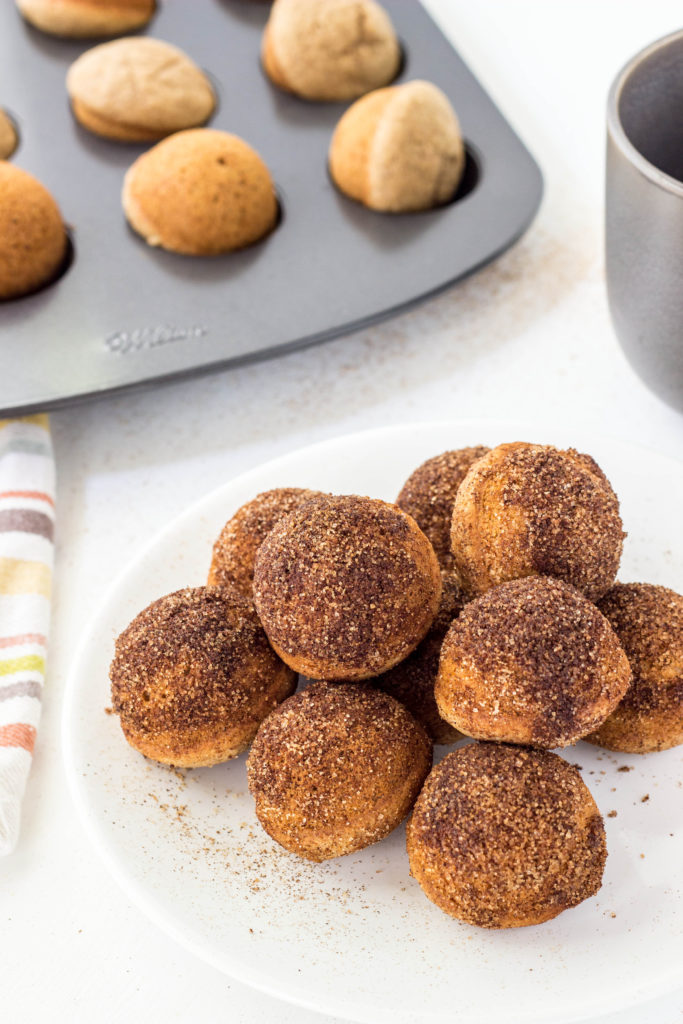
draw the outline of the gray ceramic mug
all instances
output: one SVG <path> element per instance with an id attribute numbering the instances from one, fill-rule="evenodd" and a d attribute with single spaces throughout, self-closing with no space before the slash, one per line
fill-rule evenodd
<path id="1" fill-rule="evenodd" d="M 626 357 L 645 383 L 667 402 L 683 410 L 683 31 L 679 31 L 649 46 L 630 61 L 617 77 L 609 93 L 607 123 L 606 214 L 606 264 L 609 305 L 613 323 Z"/>

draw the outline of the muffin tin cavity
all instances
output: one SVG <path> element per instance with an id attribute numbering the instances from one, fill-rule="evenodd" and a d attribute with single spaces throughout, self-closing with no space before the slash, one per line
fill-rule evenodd
<path id="1" fill-rule="evenodd" d="M 457 189 L 450 201 L 446 205 L 450 205 L 459 202 L 472 194 L 478 186 L 482 175 L 479 159 L 476 153 L 470 145 L 465 140 L 465 164 L 462 176 Z"/>
<path id="2" fill-rule="evenodd" d="M 50 280 L 46 281 L 44 285 L 31 295 L 23 297 L 28 299 L 46 292 L 53 288 L 56 285 L 69 273 L 76 259 L 76 249 L 74 241 L 74 231 L 67 226 L 66 233 L 66 244 L 63 258 L 56 272 Z M 14 302 L 21 300 L 11 300 Z"/>

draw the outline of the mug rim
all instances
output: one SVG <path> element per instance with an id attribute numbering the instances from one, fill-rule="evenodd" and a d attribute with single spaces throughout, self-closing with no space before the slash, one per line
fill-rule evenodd
<path id="1" fill-rule="evenodd" d="M 659 50 L 667 48 L 672 43 L 683 40 L 683 28 L 661 37 L 638 52 L 623 66 L 613 81 L 608 94 L 607 111 L 607 119 L 608 133 L 628 161 L 642 174 L 660 188 L 683 199 L 683 182 L 661 170 L 644 157 L 625 133 L 619 114 L 619 104 L 623 90 L 631 75 L 646 59 Z"/>

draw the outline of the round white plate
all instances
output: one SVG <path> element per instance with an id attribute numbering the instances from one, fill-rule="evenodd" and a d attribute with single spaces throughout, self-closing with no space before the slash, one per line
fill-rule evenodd
<path id="1" fill-rule="evenodd" d="M 87 630 L 69 682 L 64 715 L 64 749 L 71 790 L 91 838 L 129 897 L 164 930 L 221 970 L 270 993 L 320 1011 L 372 1024 L 458 1019 L 472 1024 L 573 1021 L 616 1010 L 683 984 L 683 834 L 679 828 L 683 804 L 683 748 L 649 756 L 616 756 L 581 743 L 564 754 L 579 765 L 605 817 L 609 853 L 603 887 L 596 897 L 540 927 L 496 932 L 475 929 L 447 917 L 425 898 L 409 874 L 402 827 L 383 842 L 357 854 L 316 866 L 283 851 L 258 826 L 246 784 L 244 758 L 213 768 L 180 773 L 145 760 L 125 744 L 116 716 L 104 713 L 109 701 L 108 667 L 116 634 L 150 601 L 171 590 L 204 582 L 213 541 L 228 516 L 259 491 L 285 484 L 394 499 L 405 477 L 424 459 L 448 448 L 523 439 L 578 447 L 596 457 L 619 494 L 627 533 L 620 579 L 655 581 L 683 591 L 683 466 L 649 451 L 569 431 L 539 431 L 527 425 L 490 422 L 446 422 L 381 429 L 320 444 L 266 464 L 209 494 L 168 527 L 115 582 Z"/>

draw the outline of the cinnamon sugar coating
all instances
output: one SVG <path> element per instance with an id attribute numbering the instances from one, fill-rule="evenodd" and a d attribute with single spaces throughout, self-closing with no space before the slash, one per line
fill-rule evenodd
<path id="1" fill-rule="evenodd" d="M 632 753 L 643 753 L 667 749 L 683 743 L 683 596 L 663 586 L 640 583 L 615 585 L 599 603 L 600 610 L 609 620 L 627 655 L 633 672 L 632 682 L 621 702 L 601 726 L 585 739 L 608 749 Z"/>
<path id="2" fill-rule="evenodd" d="M 606 478 L 593 459 L 572 449 L 563 451 L 550 446 L 511 442 L 494 448 L 471 468 L 457 493 L 453 511 L 451 541 L 454 563 L 465 589 L 474 596 L 508 580 L 534 575 L 554 576 L 579 588 L 591 601 L 597 601 L 615 581 L 624 538 L 618 500 Z"/>
<path id="3" fill-rule="evenodd" d="M 450 533 L 454 502 L 459 487 L 473 463 L 491 450 L 484 446 L 474 446 L 445 452 L 425 461 L 407 479 L 400 492 L 396 502 L 398 506 L 413 517 L 432 544 L 442 569 L 448 570 L 453 567 Z"/>
<path id="4" fill-rule="evenodd" d="M 595 894 L 600 887 L 606 858 L 605 834 L 602 818 L 577 769 L 553 753 L 497 744 L 475 743 L 452 752 L 432 770 L 415 805 L 407 830 L 407 846 L 411 871 L 428 898 L 448 914 L 470 924 L 488 928 L 509 928 L 543 923 Z"/>
<path id="5" fill-rule="evenodd" d="M 438 671 L 441 646 L 451 624 L 464 607 L 464 596 L 453 573 L 442 573 L 442 598 L 438 614 L 430 630 L 415 650 L 405 659 L 393 668 L 370 680 L 373 685 L 392 696 L 406 707 L 422 726 L 435 744 L 451 744 L 461 738 L 461 734 L 442 718 L 437 707 L 434 691 Z"/>
<path id="6" fill-rule="evenodd" d="M 225 525 L 214 545 L 208 579 L 208 585 L 231 585 L 245 596 L 251 598 L 253 594 L 253 576 L 256 553 L 260 545 L 277 522 L 300 505 L 312 498 L 321 496 L 321 492 L 299 488 L 277 488 L 259 494 L 252 500 L 241 506 Z"/>
<path id="7" fill-rule="evenodd" d="M 127 741 L 143 754 L 160 762 L 187 767 L 215 764 L 235 756 L 247 748 L 262 720 L 296 688 L 296 676 L 272 651 L 251 603 L 230 588 L 217 587 L 186 588 L 163 597 L 142 610 L 117 639 L 110 671 L 112 702 Z"/>
<path id="8" fill-rule="evenodd" d="M 439 713 L 459 731 L 476 738 L 548 748 L 568 746 L 598 727 L 616 707 L 626 691 L 632 677 L 628 661 L 607 619 L 574 588 L 549 577 L 529 577 L 501 585 L 469 603 L 451 626 L 442 647 L 435 693 Z"/>
<path id="9" fill-rule="evenodd" d="M 268 717 L 258 732 L 247 761 L 248 782 L 260 823 L 273 839 L 289 851 L 316 862 L 354 852 L 384 838 L 407 816 L 431 767 L 432 747 L 426 733 L 399 702 L 367 685 L 318 682 L 290 698 Z"/>
<path id="10" fill-rule="evenodd" d="M 257 551 L 254 575 L 254 598 L 257 611 L 273 648 L 293 669 L 313 678 L 348 681 L 368 678 L 392 667 L 409 654 L 425 636 L 437 613 L 441 595 L 441 575 L 433 549 L 412 518 L 393 505 L 376 499 L 350 495 L 322 497 L 309 502 L 278 522 Z"/>

